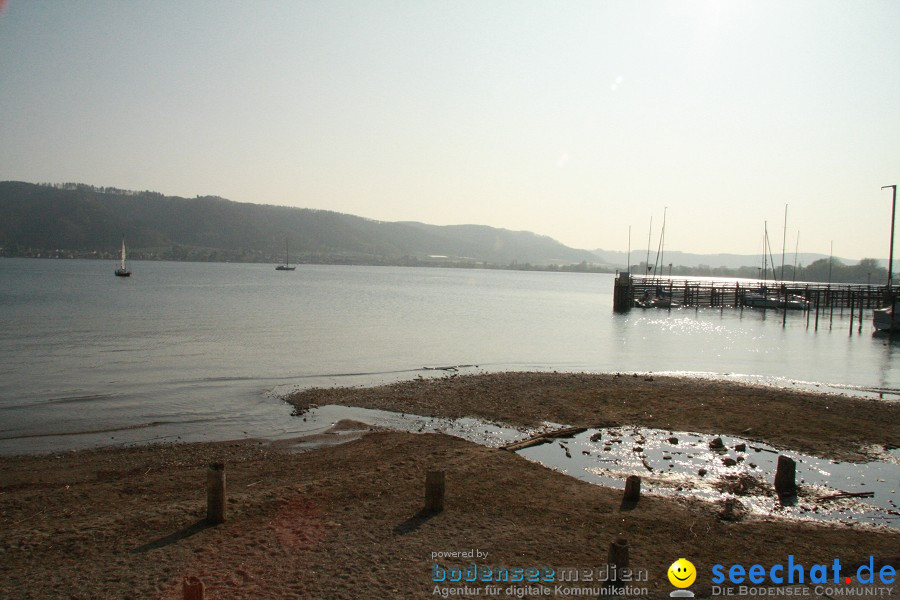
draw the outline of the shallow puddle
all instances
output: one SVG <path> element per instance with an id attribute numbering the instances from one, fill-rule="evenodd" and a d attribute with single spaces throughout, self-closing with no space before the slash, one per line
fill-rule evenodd
<path id="1" fill-rule="evenodd" d="M 724 518 L 739 519 L 743 513 L 758 515 L 777 515 L 853 523 L 865 522 L 900 527 L 899 499 L 897 494 L 900 466 L 890 460 L 865 463 L 849 463 L 829 460 L 789 451 L 780 451 L 766 444 L 729 436 L 719 436 L 724 448 L 713 450 L 709 443 L 718 436 L 684 432 L 673 432 L 640 427 L 598 429 L 590 429 L 570 439 L 525 449 L 518 452 L 525 457 L 583 480 L 622 489 L 626 476 L 636 474 L 642 477 L 642 491 L 653 494 L 691 495 L 720 503 Z M 782 504 L 774 493 L 773 482 L 779 454 L 796 460 L 799 495 L 793 502 Z M 826 498 L 841 492 L 860 493 L 873 492 L 872 498 Z"/>
<path id="2" fill-rule="evenodd" d="M 900 449 L 887 452 L 883 460 L 864 463 L 839 462 L 775 448 L 755 441 L 735 437 L 671 431 L 631 426 L 587 430 L 570 438 L 563 438 L 517 451 L 523 457 L 587 482 L 622 489 L 627 475 L 640 475 L 642 493 L 666 495 L 690 496 L 717 503 L 723 518 L 736 520 L 749 516 L 778 516 L 852 524 L 867 523 L 900 529 Z M 322 406 L 301 415 L 312 433 L 329 433 L 342 437 L 354 426 L 334 426 L 340 423 L 357 422 L 356 430 L 364 425 L 406 432 L 436 432 L 448 434 L 490 447 L 499 447 L 543 432 L 560 429 L 561 425 L 548 423 L 540 429 L 514 428 L 471 418 L 448 419 L 339 406 Z M 772 484 L 779 454 L 795 459 L 799 494 L 792 502 L 779 503 Z M 299 439 L 295 446 L 301 448 L 321 445 L 320 435 L 306 441 Z M 857 494 L 872 492 L 874 496 L 829 498 L 841 492 Z M 718 436 L 723 448 L 713 449 L 709 445 Z"/>

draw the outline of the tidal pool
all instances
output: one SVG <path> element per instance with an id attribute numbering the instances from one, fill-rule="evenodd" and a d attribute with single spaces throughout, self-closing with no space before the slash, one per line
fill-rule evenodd
<path id="1" fill-rule="evenodd" d="M 622 489 L 629 474 L 642 477 L 642 493 L 696 497 L 720 506 L 722 518 L 733 519 L 768 516 L 900 528 L 900 496 L 900 449 L 879 450 L 879 460 L 855 463 L 824 459 L 738 437 L 663 430 L 633 426 L 588 429 L 569 438 L 560 438 L 516 451 L 524 458 L 593 484 Z M 313 408 L 303 413 L 303 431 L 310 437 L 301 437 L 292 444 L 299 449 L 321 446 L 330 434 L 336 442 L 361 425 L 415 433 L 444 433 L 493 448 L 563 428 L 562 424 L 546 423 L 540 428 L 520 428 L 469 418 L 450 419 L 332 405 Z M 779 454 L 796 460 L 798 496 L 781 503 L 774 491 L 773 482 Z M 721 439 L 721 448 L 712 442 Z"/>

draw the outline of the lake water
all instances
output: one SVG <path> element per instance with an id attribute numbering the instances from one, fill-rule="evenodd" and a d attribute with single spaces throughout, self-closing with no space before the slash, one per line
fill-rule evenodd
<path id="1" fill-rule="evenodd" d="M 437 373 L 435 367 L 464 366 L 460 372 L 515 370 L 667 372 L 881 397 L 893 403 L 900 398 L 900 345 L 873 334 L 868 313 L 861 334 L 849 332 L 849 317 L 820 320 L 818 332 L 808 327 L 803 313 L 791 313 L 784 328 L 780 313 L 734 309 L 612 312 L 613 275 L 473 270 L 299 265 L 295 272 L 277 272 L 273 265 L 132 262 L 132 278 L 115 278 L 111 261 L 0 259 L 0 454 L 35 452 L 134 442 L 288 436 L 304 430 L 279 395 L 306 386 L 365 385 Z"/>

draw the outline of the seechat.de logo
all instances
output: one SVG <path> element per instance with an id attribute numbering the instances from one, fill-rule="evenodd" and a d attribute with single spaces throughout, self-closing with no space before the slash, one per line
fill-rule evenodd
<path id="1" fill-rule="evenodd" d="M 692 585 L 696 579 L 697 571 L 693 564 L 685 558 L 680 558 L 672 563 L 668 569 L 667 574 L 671 584 L 678 589 L 671 592 L 669 597 L 694 597 L 694 593 L 689 590 L 685 589 Z"/>

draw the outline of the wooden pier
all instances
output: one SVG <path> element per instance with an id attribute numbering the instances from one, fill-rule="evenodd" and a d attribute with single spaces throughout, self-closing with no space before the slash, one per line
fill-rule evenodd
<path id="1" fill-rule="evenodd" d="M 816 319 L 823 312 L 833 316 L 836 311 L 841 315 L 848 311 L 852 319 L 858 319 L 861 326 L 864 312 L 889 304 L 889 298 L 900 296 L 900 286 L 892 286 L 890 295 L 886 285 L 830 284 L 815 282 L 790 282 L 714 279 L 694 279 L 678 277 L 644 277 L 619 273 L 615 279 L 614 294 L 614 311 L 623 312 L 639 307 L 654 306 L 658 308 L 680 307 L 737 308 L 751 308 L 761 298 L 770 298 L 774 302 L 783 299 L 779 306 L 757 307 L 763 309 L 782 311 L 784 306 L 816 314 Z"/>

